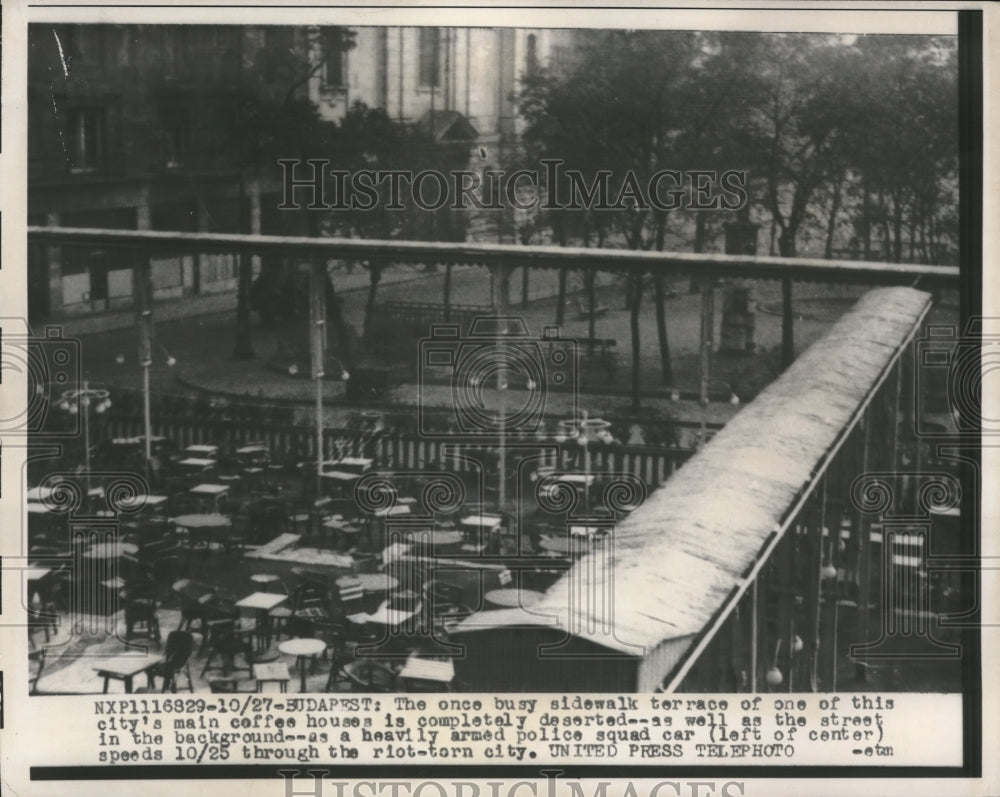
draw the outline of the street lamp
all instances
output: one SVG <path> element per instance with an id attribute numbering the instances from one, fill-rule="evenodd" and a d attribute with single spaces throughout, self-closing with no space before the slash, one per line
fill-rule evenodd
<path id="1" fill-rule="evenodd" d="M 148 478 L 148 470 L 152 455 L 151 408 L 151 397 L 150 370 L 153 364 L 151 343 L 143 332 L 140 343 L 140 364 L 143 370 L 143 408 L 144 430 L 144 450 Z M 177 360 L 166 349 L 162 344 L 156 343 L 158 347 L 165 356 L 163 363 L 168 367 L 176 366 Z M 122 365 L 127 361 L 125 355 L 120 353 L 115 358 L 117 364 Z"/>
<path id="2" fill-rule="evenodd" d="M 72 415 L 81 414 L 85 448 L 85 477 L 88 496 L 91 488 L 90 467 L 90 440 L 89 417 L 91 407 L 99 414 L 104 412 L 111 406 L 110 393 L 104 389 L 91 389 L 85 379 L 81 388 L 63 392 L 58 407 Z"/>
<path id="3" fill-rule="evenodd" d="M 324 456 L 323 445 L 323 380 L 325 376 L 326 352 L 327 343 L 325 282 L 326 278 L 326 262 L 315 257 L 310 264 L 309 296 L 311 373 L 315 383 L 315 423 L 316 445 L 316 497 L 319 498 L 322 490 L 322 476 Z M 350 379 L 350 374 L 340 362 L 341 378 L 345 383 Z"/>

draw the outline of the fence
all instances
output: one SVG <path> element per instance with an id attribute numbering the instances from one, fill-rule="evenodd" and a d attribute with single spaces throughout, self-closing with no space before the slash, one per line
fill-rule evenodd
<path id="1" fill-rule="evenodd" d="M 363 456 L 373 459 L 377 467 L 414 470 L 443 466 L 451 470 L 467 472 L 477 468 L 476 462 L 496 455 L 499 449 L 481 442 L 443 439 L 430 439 L 413 434 L 375 434 L 358 430 L 328 429 L 324 431 L 324 450 L 327 457 Z M 153 434 L 169 438 L 180 448 L 200 444 L 215 444 L 231 450 L 256 440 L 265 444 L 275 459 L 316 459 L 316 437 L 313 428 L 296 426 L 255 424 L 223 421 L 167 419 L 152 421 Z M 633 473 L 652 488 L 664 482 L 694 453 L 688 449 L 613 444 L 595 447 L 590 455 L 593 472 Z M 532 457 L 545 464 L 570 467 L 576 462 L 577 443 L 562 448 L 556 440 L 541 440 L 527 434 L 510 434 L 507 439 L 508 450 L 522 458 Z M 143 435 L 143 418 L 108 418 L 103 425 L 107 438 L 135 437 Z"/>
<path id="2" fill-rule="evenodd" d="M 446 323 L 457 324 L 463 334 L 467 334 L 476 316 L 487 316 L 492 314 L 492 309 L 488 306 L 453 304 L 446 307 L 440 304 L 401 302 L 392 301 L 379 304 L 378 309 L 381 316 L 420 327 L 426 333 L 432 324 L 441 324 Z"/>

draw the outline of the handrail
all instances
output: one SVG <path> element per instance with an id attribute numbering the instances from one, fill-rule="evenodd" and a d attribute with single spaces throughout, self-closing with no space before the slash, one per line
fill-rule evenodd
<path id="1" fill-rule="evenodd" d="M 173 252 L 234 252 L 366 260 L 397 261 L 420 260 L 444 264 L 470 264 L 491 267 L 519 267 L 589 269 L 643 273 L 655 268 L 667 273 L 689 274 L 697 272 L 703 276 L 781 279 L 875 285 L 911 285 L 926 288 L 957 288 L 960 268 L 952 266 L 760 256 L 706 254 L 551 246 L 329 238 L 289 236 L 173 232 L 28 226 L 29 243 L 44 245 L 117 246 L 136 249 L 156 248 Z"/>

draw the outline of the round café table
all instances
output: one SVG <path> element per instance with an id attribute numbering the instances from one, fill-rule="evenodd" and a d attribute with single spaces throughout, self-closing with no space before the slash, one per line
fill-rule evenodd
<path id="1" fill-rule="evenodd" d="M 313 638 L 293 638 L 279 643 L 278 647 L 280 652 L 287 655 L 296 657 L 296 664 L 300 672 L 300 692 L 306 693 L 306 658 L 315 661 L 315 657 L 322 653 L 326 648 L 326 642 L 322 640 Z"/>
<path id="2" fill-rule="evenodd" d="M 82 555 L 84 558 L 93 559 L 112 559 L 119 558 L 125 554 L 134 555 L 139 551 L 138 546 L 132 543 L 122 542 L 107 542 L 103 543 L 96 543 L 86 550 Z"/>
<path id="3" fill-rule="evenodd" d="M 484 597 L 487 602 L 501 608 L 527 608 L 536 604 L 543 599 L 543 593 L 528 589 L 506 588 L 501 588 L 486 592 Z"/>
<path id="4" fill-rule="evenodd" d="M 251 575 L 250 580 L 256 584 L 260 585 L 264 592 L 270 592 L 270 585 L 274 584 L 280 581 L 280 577 L 278 575 L 270 573 L 258 573 Z"/>

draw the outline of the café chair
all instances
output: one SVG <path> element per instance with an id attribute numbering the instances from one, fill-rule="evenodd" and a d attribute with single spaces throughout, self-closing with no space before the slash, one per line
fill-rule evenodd
<path id="1" fill-rule="evenodd" d="M 186 677 L 189 691 L 194 692 L 193 683 L 189 667 L 189 662 L 194 646 L 194 639 L 190 632 L 174 630 L 168 635 L 163 656 L 161 662 L 157 664 L 151 674 L 163 677 L 162 692 L 177 693 L 177 674 L 182 674 Z"/>
<path id="2" fill-rule="evenodd" d="M 221 659 L 221 669 L 225 675 L 229 675 L 232 671 L 247 670 L 252 679 L 254 670 L 252 637 L 247 634 L 244 629 L 238 629 L 235 620 L 229 619 L 215 623 L 208 638 L 208 654 L 201 674 L 203 678 L 209 670 L 220 668 L 214 664 L 217 658 Z M 243 656 L 244 665 L 237 665 L 238 656 Z"/>
<path id="3" fill-rule="evenodd" d="M 161 643 L 161 635 L 157 610 L 158 606 L 155 598 L 144 596 L 126 595 L 124 609 L 126 630 L 125 639 L 129 640 L 136 636 L 154 641 L 158 647 Z"/>

